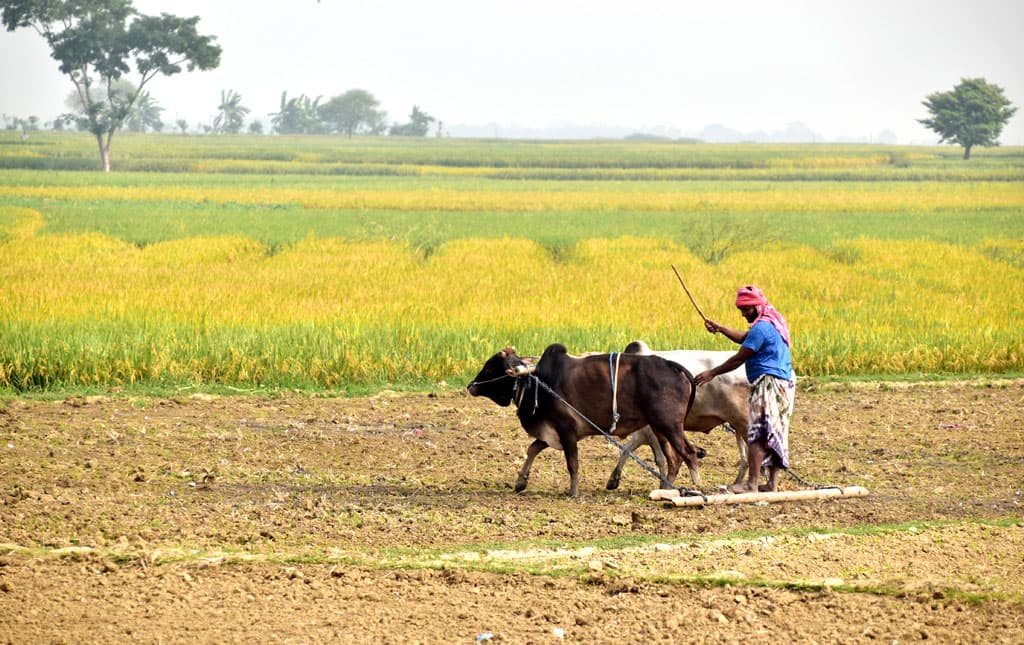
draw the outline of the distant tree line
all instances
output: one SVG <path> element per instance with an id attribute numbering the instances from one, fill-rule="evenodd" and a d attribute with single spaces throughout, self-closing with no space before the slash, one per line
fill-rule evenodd
<path id="1" fill-rule="evenodd" d="M 408 123 L 386 125 L 387 113 L 380 108 L 380 102 L 372 93 L 363 89 L 353 89 L 322 102 L 322 97 L 311 98 L 304 94 L 289 99 L 286 92 L 282 93 L 278 111 L 268 115 L 274 132 L 281 134 L 341 134 L 350 137 L 362 135 L 425 136 L 436 119 L 414 105 Z"/>
<path id="2" fill-rule="evenodd" d="M 436 119 L 414 104 L 406 123 L 387 123 L 387 115 L 374 95 L 364 89 L 353 89 L 323 102 L 321 96 L 313 99 L 305 95 L 289 98 L 286 91 L 282 93 L 278 111 L 268 114 L 271 132 L 279 134 L 340 134 L 350 138 L 357 135 L 380 135 L 422 137 L 428 135 Z M 125 103 L 130 96 L 137 97 L 125 111 L 124 130 L 131 132 L 162 132 L 166 126 L 161 117 L 164 110 L 148 91 L 140 91 L 129 81 L 122 78 L 111 83 L 108 88 L 94 89 L 94 101 Z M 245 130 L 252 134 L 264 134 L 264 126 L 260 120 L 251 121 L 246 129 L 246 120 L 252 109 L 243 105 L 241 93 L 233 90 L 223 90 L 212 123 L 197 125 L 197 130 L 211 134 L 238 134 Z M 72 92 L 65 102 L 69 110 L 50 123 L 43 123 L 35 115 L 26 119 L 4 115 L 3 127 L 10 129 L 37 130 L 51 125 L 56 131 L 72 125 L 81 131 L 90 131 L 91 124 L 78 92 Z M 189 123 L 180 119 L 174 123 L 181 133 L 188 133 Z"/>
<path id="3" fill-rule="evenodd" d="M 139 132 L 162 131 L 161 108 L 144 87 L 156 78 L 171 76 L 186 71 L 216 69 L 222 53 L 215 36 L 198 33 L 199 16 L 180 17 L 165 13 L 155 16 L 138 13 L 131 0 L 0 0 L 0 22 L 6 30 L 32 29 L 46 41 L 61 73 L 69 78 L 75 90 L 67 102 L 70 111 L 52 122 L 55 130 L 71 124 L 92 134 L 97 141 L 102 169 L 109 173 L 112 139 L 122 129 Z M 373 94 L 363 89 L 353 89 L 321 103 L 322 96 L 312 99 L 304 94 L 290 99 L 283 91 L 278 111 L 268 114 L 273 131 L 282 134 L 311 134 L 425 136 L 436 119 L 414 105 L 406 123 L 386 124 L 386 114 Z M 969 159 L 973 147 L 997 145 L 1002 128 L 1017 110 L 1005 96 L 1001 87 L 978 78 L 964 79 L 952 91 L 931 93 L 924 102 L 931 116 L 918 121 L 938 134 L 940 141 L 964 146 L 964 159 Z M 200 126 L 207 133 L 240 133 L 249 112 L 237 91 L 223 90 L 213 123 Z M 4 127 L 22 130 L 23 140 L 41 124 L 36 116 L 25 118 L 4 116 Z M 262 133 L 262 122 L 250 123 L 249 132 Z M 184 134 L 189 125 L 179 118 L 175 124 Z"/>

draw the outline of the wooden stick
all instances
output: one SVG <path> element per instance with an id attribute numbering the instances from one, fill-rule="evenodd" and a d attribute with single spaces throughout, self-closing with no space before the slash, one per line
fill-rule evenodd
<path id="1" fill-rule="evenodd" d="M 704 321 L 708 321 L 708 318 L 705 316 L 686 285 L 674 264 L 671 264 L 672 268 L 690 300 L 697 311 Z"/>
<path id="2" fill-rule="evenodd" d="M 737 504 L 763 502 L 770 503 L 840 497 L 860 497 L 868 495 L 868 490 L 859 486 L 850 486 L 843 488 L 829 488 L 788 491 L 740 493 L 736 494 L 729 493 L 709 495 L 705 497 L 697 496 L 683 496 L 675 489 L 651 491 L 650 499 L 657 501 L 670 501 L 676 506 L 701 506 L 715 504 Z"/>

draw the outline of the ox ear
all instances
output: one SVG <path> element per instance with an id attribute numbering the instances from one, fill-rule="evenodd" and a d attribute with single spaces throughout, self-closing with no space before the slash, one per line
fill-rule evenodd
<path id="1" fill-rule="evenodd" d="M 510 346 L 503 349 L 500 353 L 503 359 L 508 357 L 516 355 L 516 350 L 514 346 Z"/>

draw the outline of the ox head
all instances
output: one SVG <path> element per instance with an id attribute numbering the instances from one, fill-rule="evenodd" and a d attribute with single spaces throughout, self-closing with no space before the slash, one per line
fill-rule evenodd
<path id="1" fill-rule="evenodd" d="M 510 347 L 502 350 L 487 360 L 481 370 L 474 379 L 467 387 L 468 392 L 473 396 L 485 396 L 501 406 L 509 406 L 512 400 L 515 392 L 515 383 L 517 378 L 532 371 L 532 367 L 529 362 L 516 354 L 515 348 Z"/>

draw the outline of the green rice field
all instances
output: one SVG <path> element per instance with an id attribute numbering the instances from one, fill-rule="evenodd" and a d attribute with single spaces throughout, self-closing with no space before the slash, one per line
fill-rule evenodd
<path id="1" fill-rule="evenodd" d="M 508 344 L 535 355 L 553 341 L 580 352 L 615 350 L 640 337 L 656 348 L 732 349 L 727 340 L 707 334 L 670 268 L 677 266 L 706 314 L 722 323 L 741 326 L 732 299 L 738 285 L 759 284 L 792 324 L 794 365 L 802 376 L 816 379 L 1001 375 L 1024 373 L 1024 305 L 1014 295 L 1024 281 L 1024 148 L 981 149 L 966 163 L 957 148 L 850 145 L 724 145 L 609 141 L 562 142 L 432 139 L 240 136 L 125 135 L 114 141 L 112 174 L 97 173 L 95 143 L 78 133 L 35 133 L 24 143 L 17 132 L 0 132 L 0 388 L 12 391 L 108 390 L 112 388 L 359 391 L 462 387 L 489 355 Z"/>

